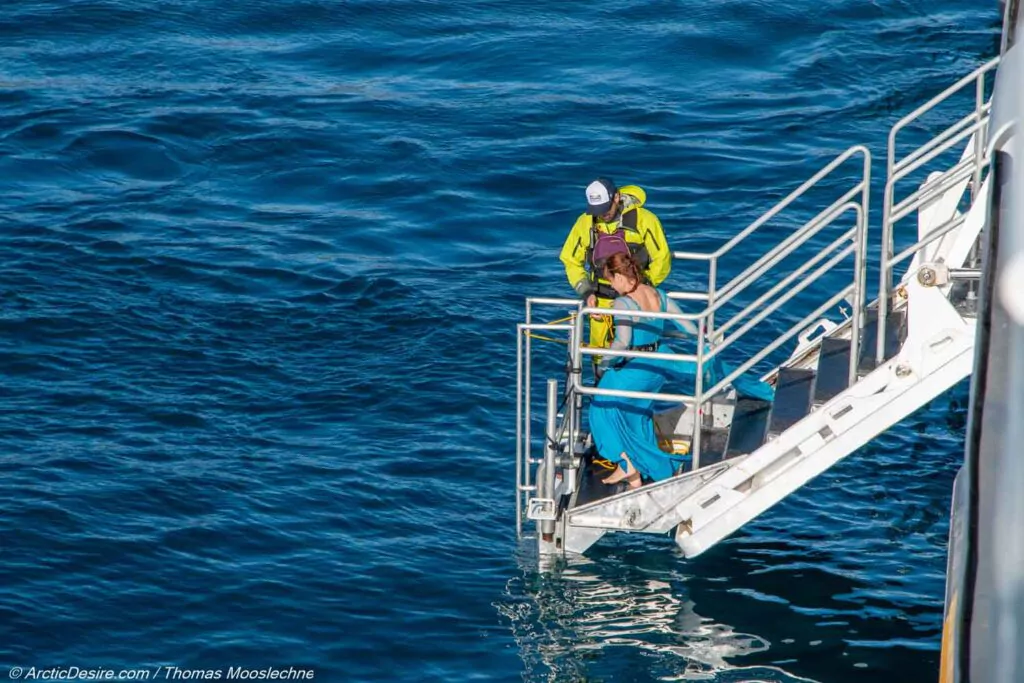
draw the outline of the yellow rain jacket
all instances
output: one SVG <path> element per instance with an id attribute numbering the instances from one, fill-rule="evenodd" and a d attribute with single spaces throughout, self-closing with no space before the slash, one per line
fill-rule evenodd
<path id="1" fill-rule="evenodd" d="M 622 202 L 619 220 L 607 223 L 586 213 L 579 216 L 569 233 L 560 254 L 560 259 L 564 265 L 569 283 L 581 295 L 594 289 L 594 285 L 603 285 L 599 298 L 615 297 L 609 290 L 610 286 L 599 274 L 590 274 L 587 269 L 593 266 L 587 263 L 591 244 L 592 230 L 598 230 L 605 233 L 613 233 L 620 227 L 625 228 L 625 238 L 632 251 L 642 246 L 651 260 L 645 272 L 652 286 L 657 286 L 668 277 L 671 266 L 671 255 L 660 221 L 655 214 L 642 206 L 646 200 L 646 192 L 635 184 L 619 188 Z"/>

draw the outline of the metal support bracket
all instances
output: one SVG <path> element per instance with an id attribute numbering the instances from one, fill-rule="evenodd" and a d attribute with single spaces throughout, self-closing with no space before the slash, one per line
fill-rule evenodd
<path id="1" fill-rule="evenodd" d="M 527 515 L 528 519 L 539 521 L 556 521 L 556 504 L 553 499 L 543 498 L 532 498 L 528 500 Z"/>
<path id="2" fill-rule="evenodd" d="M 946 264 L 939 262 L 933 262 L 922 265 L 917 272 L 917 280 L 923 286 L 928 287 L 943 286 L 949 283 L 950 279 L 950 270 Z"/>

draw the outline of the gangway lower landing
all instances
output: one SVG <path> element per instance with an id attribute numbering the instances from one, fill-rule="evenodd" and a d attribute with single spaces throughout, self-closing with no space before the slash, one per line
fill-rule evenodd
<path id="1" fill-rule="evenodd" d="M 867 297 L 870 153 L 863 145 L 849 148 L 713 253 L 674 252 L 674 259 L 707 268 L 707 287 L 700 291 L 669 292 L 685 312 L 681 314 L 591 309 L 572 299 L 529 298 L 518 335 L 516 507 L 518 536 L 523 537 L 531 520 L 541 556 L 581 553 L 610 532 L 672 534 L 686 557 L 696 557 L 969 375 L 974 358 L 976 290 L 981 267 L 976 246 L 987 217 L 988 125 L 989 104 L 984 96 L 998 61 L 993 59 L 898 122 L 890 132 L 882 224 L 882 246 L 874 270 L 879 276 L 877 297 Z M 652 357 L 652 352 L 598 350 L 584 345 L 584 322 L 591 313 L 691 320 L 699 334 L 658 357 L 693 365 L 693 385 L 685 391 L 668 387 L 658 394 L 605 390 L 584 379 L 590 356 Z M 596 394 L 655 399 L 655 424 L 665 450 L 688 454 L 690 462 L 673 477 L 634 489 L 601 483 L 609 472 L 585 429 L 586 403 Z M 973 90 L 974 111 L 912 150 L 898 155 L 899 134 L 925 114 Z M 542 331 L 567 342 L 563 377 L 547 378 L 543 392 L 535 391 L 533 336 Z M 741 262 L 737 275 L 719 287 L 719 274 L 739 261 L 737 248 L 755 233 L 776 235 L 778 222 L 799 226 L 752 263 Z M 826 191 L 838 196 L 807 221 L 797 209 L 798 201 Z M 754 373 L 775 390 L 771 402 L 742 392 L 740 379 Z M 567 315 L 554 323 L 536 322 L 542 309 Z M 916 235 L 907 236 L 902 227 L 917 215 Z M 544 428 L 534 428 L 534 414 L 545 415 Z M 909 181 L 923 178 L 915 188 L 901 197 Z M 544 407 L 534 411 L 535 394 Z"/>

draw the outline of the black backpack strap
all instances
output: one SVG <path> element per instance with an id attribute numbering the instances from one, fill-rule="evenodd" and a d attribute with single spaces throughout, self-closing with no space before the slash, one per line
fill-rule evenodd
<path id="1" fill-rule="evenodd" d="M 630 252 L 642 270 L 646 271 L 651 262 L 651 257 L 645 243 L 643 234 L 640 243 L 629 243 Z M 638 224 L 639 206 L 622 214 L 621 224 L 623 228 L 639 233 Z"/>
<path id="2" fill-rule="evenodd" d="M 585 262 L 592 281 L 596 281 L 596 276 L 593 272 L 593 255 L 597 239 L 597 217 L 592 215 L 592 221 L 590 231 L 589 243 L 586 249 L 585 258 Z"/>
<path id="3" fill-rule="evenodd" d="M 639 207 L 626 211 L 622 212 L 621 226 L 629 230 L 637 231 L 638 227 L 638 211 Z"/>

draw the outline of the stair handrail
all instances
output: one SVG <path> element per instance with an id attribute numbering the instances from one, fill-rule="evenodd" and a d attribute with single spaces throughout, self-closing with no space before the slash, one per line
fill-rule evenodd
<path id="1" fill-rule="evenodd" d="M 792 252 L 791 249 L 779 257 L 779 253 L 799 239 L 798 247 L 809 239 L 806 234 L 814 229 L 815 222 L 860 194 L 863 213 L 866 221 L 870 194 L 870 152 L 864 145 L 854 145 L 841 153 L 749 225 L 712 252 L 674 251 L 673 258 L 679 260 L 704 261 L 708 262 L 708 302 L 711 307 L 723 296 L 728 300 L 751 285 L 770 267 Z M 859 153 L 863 158 L 863 173 L 859 182 L 814 218 L 719 289 L 717 283 L 717 276 L 720 259 L 821 181 Z M 718 336 L 714 314 L 715 308 L 708 320 L 708 336 L 713 340 Z M 861 266 L 866 273 L 866 261 Z M 866 229 L 863 242 L 866 248 Z"/>
<path id="2" fill-rule="evenodd" d="M 786 239 L 746 269 L 742 275 L 747 276 L 750 283 L 758 280 L 769 270 L 794 252 L 838 219 L 840 215 L 851 209 L 860 210 L 860 205 L 849 200 L 860 191 L 857 187 L 848 192 L 823 211 L 795 231 Z M 716 346 L 720 344 L 726 330 L 736 324 L 744 317 L 752 312 L 754 307 L 752 303 L 716 328 L 713 340 Z M 712 312 L 716 311 L 734 298 L 746 288 L 746 284 L 734 288 L 716 297 L 714 304 L 709 307 Z M 814 258 L 819 258 L 828 253 L 832 245 L 822 248 Z"/>
<path id="3" fill-rule="evenodd" d="M 795 270 L 749 304 L 741 311 L 731 318 L 727 325 L 721 326 L 718 331 L 722 336 L 716 339 L 711 356 L 717 355 L 733 343 L 747 331 L 797 295 L 822 276 L 827 271 L 820 268 L 809 276 L 797 282 L 804 274 L 831 254 L 839 250 L 827 263 L 826 267 L 833 267 L 856 249 L 857 226 L 855 224 Z M 854 212 L 857 222 L 861 221 L 862 211 L 860 205 L 849 201 L 838 211 L 834 213 L 834 219 L 838 219 L 842 214 L 850 211 Z M 755 314 L 735 332 L 728 336 L 724 336 L 724 331 L 751 314 Z M 806 316 L 792 326 L 802 329 L 816 318 L 810 316 Z M 844 249 L 840 249 L 844 244 L 848 244 Z"/>
<path id="4" fill-rule="evenodd" d="M 989 162 L 985 153 L 988 123 L 991 104 L 985 97 L 986 78 L 995 72 L 1000 57 L 994 57 L 896 122 L 888 135 L 886 180 L 883 198 L 882 231 L 876 345 L 876 363 L 882 363 L 885 352 L 885 337 L 890 295 L 893 290 L 893 270 L 895 265 L 960 225 L 955 218 L 894 256 L 894 227 L 896 223 L 966 179 L 971 178 L 970 189 L 972 202 L 981 190 L 982 175 Z M 955 122 L 898 160 L 896 156 L 897 135 L 906 127 L 943 102 L 973 84 L 975 91 L 975 110 Z M 896 184 L 940 155 L 973 137 L 973 152 L 951 168 L 924 183 L 899 202 L 895 200 Z"/>

